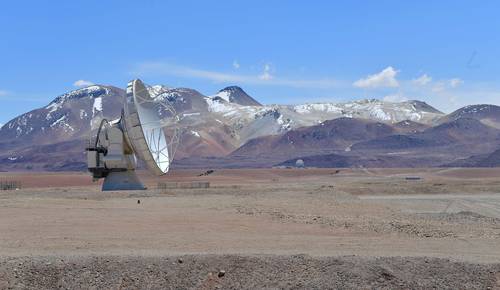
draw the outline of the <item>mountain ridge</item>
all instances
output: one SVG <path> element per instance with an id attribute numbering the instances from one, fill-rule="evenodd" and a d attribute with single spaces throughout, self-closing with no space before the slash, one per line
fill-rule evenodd
<path id="1" fill-rule="evenodd" d="M 445 123 L 446 115 L 424 102 L 415 100 L 398 103 L 386 102 L 375 99 L 368 99 L 339 103 L 310 103 L 294 105 L 262 105 L 238 86 L 225 87 L 213 95 L 206 96 L 195 90 L 188 88 L 172 88 L 161 84 L 147 87 L 159 102 L 169 102 L 181 116 L 182 142 L 175 162 L 182 160 L 213 158 L 229 161 L 251 144 L 258 142 L 260 138 L 280 141 L 246 153 L 247 158 L 253 154 L 266 155 L 282 151 L 281 156 L 293 151 L 294 157 L 304 153 L 340 153 L 353 155 L 352 150 L 356 149 L 355 144 L 393 135 L 405 135 L 418 134 Z M 85 153 L 84 148 L 98 120 L 103 118 L 114 119 L 120 116 L 125 91 L 116 87 L 104 85 L 95 85 L 65 93 L 56 97 L 46 106 L 32 110 L 9 121 L 0 128 L 0 169 L 9 170 L 24 170 L 26 166 L 40 170 L 78 169 L 84 170 Z M 357 131 L 360 125 L 384 127 L 386 131 L 381 135 L 371 135 L 370 131 Z M 342 123 L 336 129 L 330 142 L 322 138 L 329 133 L 320 128 Z M 43 151 L 39 146 L 52 145 L 62 152 Z M 472 115 L 486 126 L 484 119 L 493 120 L 490 113 L 487 117 Z M 303 138 L 312 138 L 301 149 L 297 147 Z M 284 136 L 298 143 L 291 147 L 283 140 Z M 65 157 L 65 153 L 71 152 L 72 158 Z M 159 112 L 160 116 L 165 112 Z"/>

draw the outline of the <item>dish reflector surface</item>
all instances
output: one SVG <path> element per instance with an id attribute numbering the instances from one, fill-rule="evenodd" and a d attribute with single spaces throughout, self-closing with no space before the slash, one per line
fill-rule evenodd
<path id="1" fill-rule="evenodd" d="M 127 98 L 125 106 L 125 128 L 126 134 L 137 157 L 145 161 L 149 169 L 158 175 L 162 175 L 168 172 L 170 163 L 168 144 L 163 129 L 161 120 L 158 114 L 159 104 L 152 99 L 146 87 L 140 80 L 137 79 L 130 82 L 127 87 Z"/>

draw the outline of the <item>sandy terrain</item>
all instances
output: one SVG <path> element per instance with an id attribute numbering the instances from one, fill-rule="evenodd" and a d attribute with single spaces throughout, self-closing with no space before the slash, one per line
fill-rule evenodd
<path id="1" fill-rule="evenodd" d="M 500 287 L 500 169 L 429 169 L 395 170 L 270 169 L 266 170 L 221 170 L 207 176 L 197 176 L 204 171 L 177 171 L 165 177 L 157 178 L 141 174 L 150 190 L 131 192 L 100 192 L 97 184 L 92 184 L 87 175 L 65 173 L 32 175 L 1 173 L 0 180 L 22 180 L 22 190 L 0 192 L 0 287 L 73 288 L 81 282 L 88 287 L 107 288 L 136 287 L 149 284 L 150 288 L 265 288 L 350 288 L 364 286 L 368 288 L 475 288 Z M 163 192 L 155 189 L 156 182 L 210 180 L 212 187 L 208 189 L 174 189 Z M 405 180 L 409 176 L 420 176 L 422 180 Z M 226 271 L 225 277 L 218 277 L 218 270 Z M 185 262 L 180 264 L 177 260 L 180 255 Z M 169 279 L 159 281 L 158 275 Z M 81 279 L 70 281 L 69 276 Z"/>

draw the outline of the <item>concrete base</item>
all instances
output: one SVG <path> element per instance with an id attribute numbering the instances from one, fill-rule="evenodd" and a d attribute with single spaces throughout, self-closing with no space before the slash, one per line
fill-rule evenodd
<path id="1" fill-rule="evenodd" d="M 116 172 L 110 172 L 108 176 L 106 177 L 102 186 L 102 191 L 130 190 L 145 190 L 146 188 L 141 182 L 133 169 L 128 171 Z"/>

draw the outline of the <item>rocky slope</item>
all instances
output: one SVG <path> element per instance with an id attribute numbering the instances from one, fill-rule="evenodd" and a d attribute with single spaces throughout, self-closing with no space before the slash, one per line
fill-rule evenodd
<path id="1" fill-rule="evenodd" d="M 500 130 L 486 125 L 475 119 L 461 118 L 432 127 L 420 132 L 404 135 L 395 135 L 379 138 L 375 138 L 371 140 L 354 145 L 353 149 L 366 149 L 377 150 L 382 149 L 389 150 L 406 148 L 405 149 L 421 147 L 455 146 L 458 145 L 468 145 L 472 146 L 479 145 L 477 140 L 482 140 L 483 143 L 493 144 L 500 141 Z"/>
<path id="2" fill-rule="evenodd" d="M 293 166 L 298 159 L 302 159 L 307 166 L 322 167 L 434 167 L 438 166 L 477 167 L 493 167 L 499 165 L 499 158 L 495 156 L 496 152 L 490 156 L 476 155 L 485 152 L 490 152 L 500 146 L 500 130 L 486 125 L 475 119 L 460 118 L 421 131 L 393 134 L 355 143 L 351 146 L 348 152 L 333 151 L 337 154 L 314 154 L 298 156 L 277 164 L 283 166 Z M 474 156 L 468 159 L 463 157 Z"/>
<path id="3" fill-rule="evenodd" d="M 84 149 L 92 127 L 97 127 L 101 118 L 113 119 L 120 116 L 122 99 L 125 95 L 123 90 L 109 86 L 91 86 L 86 88 L 70 92 L 57 97 L 46 106 L 26 113 L 6 123 L 0 130 L 0 168 L 11 169 L 30 169 L 34 168 L 50 170 L 59 169 L 69 169 L 82 168 L 85 158 Z"/>
<path id="4" fill-rule="evenodd" d="M 432 127 L 408 121 L 392 124 L 371 121 L 363 119 L 341 118 L 324 122 L 319 125 L 296 129 L 281 135 L 265 136 L 251 140 L 233 152 L 226 158 L 225 163 L 235 166 L 238 161 L 248 166 L 255 163 L 255 167 L 284 166 L 292 166 L 299 159 L 303 160 L 307 166 L 318 167 L 428 167 L 441 166 L 471 156 L 495 150 L 500 146 L 500 130 L 484 124 L 476 119 L 462 118 L 437 125 Z"/>
<path id="5" fill-rule="evenodd" d="M 325 121 L 344 117 L 364 119 L 390 123 L 395 123 L 408 120 L 426 124 L 431 124 L 441 118 L 444 114 L 422 102 L 416 101 L 411 101 L 399 103 L 391 103 L 373 99 L 341 103 L 322 103 L 294 105 L 243 106 L 233 103 L 229 103 L 219 98 L 206 98 L 209 105 L 208 110 L 220 120 L 234 128 L 238 132 L 236 137 L 240 144 L 244 144 L 248 140 L 262 136 L 282 134 L 292 129 L 320 124 Z"/>
<path id="6" fill-rule="evenodd" d="M 500 128 L 500 106 L 483 104 L 479 105 L 471 105 L 457 110 L 443 117 L 438 121 L 442 123 L 463 118 L 475 119 L 485 124 L 493 127 Z"/>
<path id="7" fill-rule="evenodd" d="M 260 137 L 251 140 L 232 153 L 231 156 L 257 156 L 261 155 L 278 156 L 288 156 L 300 154 L 308 154 L 322 152 L 349 151 L 351 146 L 355 143 L 393 134 L 397 131 L 393 126 L 383 123 L 360 119 L 348 118 L 345 117 L 323 122 L 318 125 L 301 128 L 289 131 L 282 135 L 276 135 Z"/>
<path id="8" fill-rule="evenodd" d="M 229 86 L 219 91 L 216 95 L 212 96 L 212 100 L 213 99 L 219 98 L 229 103 L 238 104 L 244 106 L 263 106 L 261 104 L 250 96 L 238 86 Z"/>
<path id="9" fill-rule="evenodd" d="M 445 167 L 500 167 L 500 148 L 491 153 L 475 155 L 463 159 L 459 159 L 453 162 L 442 165 Z"/>

